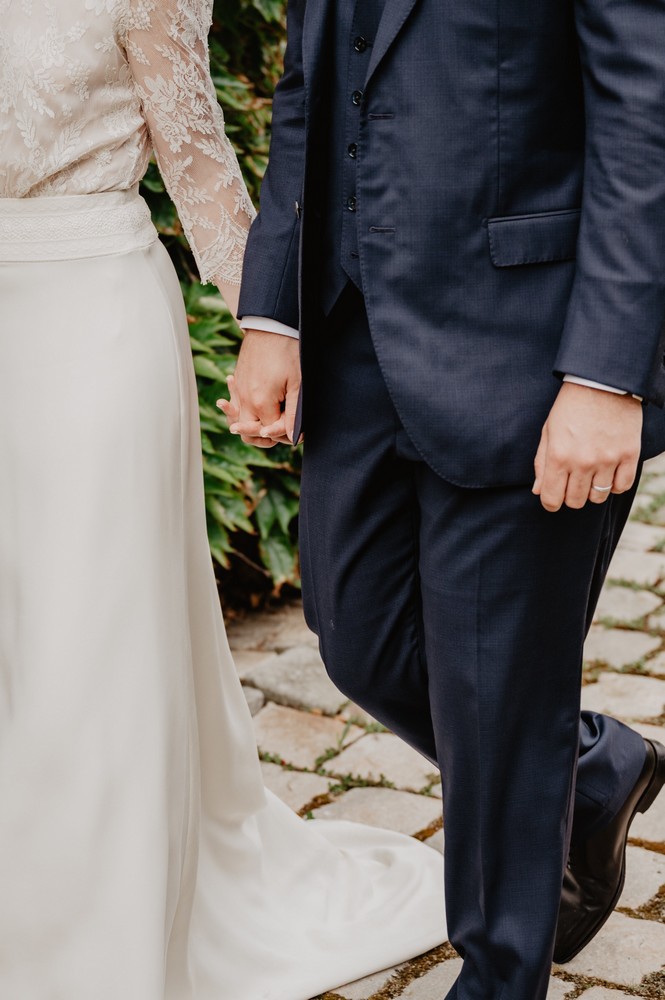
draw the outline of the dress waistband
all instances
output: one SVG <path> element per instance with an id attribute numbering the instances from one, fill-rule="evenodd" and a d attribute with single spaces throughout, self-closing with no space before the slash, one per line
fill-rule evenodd
<path id="1" fill-rule="evenodd" d="M 127 252 L 146 247 L 158 238 L 147 204 L 138 192 L 138 186 L 129 190 L 70 196 L 51 196 L 27 198 L 0 198 L 0 261 L 42 261 L 75 259 Z"/>

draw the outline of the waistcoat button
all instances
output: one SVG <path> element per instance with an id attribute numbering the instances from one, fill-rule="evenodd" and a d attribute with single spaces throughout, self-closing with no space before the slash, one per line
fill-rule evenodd
<path id="1" fill-rule="evenodd" d="M 357 202 L 356 197 L 350 196 L 347 201 L 347 209 L 351 212 L 356 212 Z"/>
<path id="2" fill-rule="evenodd" d="M 363 97 L 363 92 L 359 90 L 355 90 L 352 94 L 351 99 L 353 104 L 357 106 L 361 104 Z"/>
<path id="3" fill-rule="evenodd" d="M 355 159 L 357 158 L 357 153 L 358 147 L 356 143 L 351 143 L 348 147 L 347 151 L 350 158 Z"/>
<path id="4" fill-rule="evenodd" d="M 366 39 L 362 36 L 357 36 L 354 41 L 354 48 L 356 52 L 360 53 L 364 53 L 368 47 L 368 43 Z"/>

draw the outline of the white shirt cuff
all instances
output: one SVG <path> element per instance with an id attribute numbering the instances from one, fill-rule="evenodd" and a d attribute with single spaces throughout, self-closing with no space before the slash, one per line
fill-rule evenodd
<path id="1" fill-rule="evenodd" d="M 244 330 L 255 330 L 283 335 L 295 339 L 299 339 L 299 334 L 298 330 L 287 325 L 270 318 L 254 316 L 243 316 L 239 321 L 240 328 Z"/>
<path id="2" fill-rule="evenodd" d="M 643 398 L 635 394 L 630 393 L 625 390 L 620 389 L 577 376 L 566 374 L 564 377 L 564 382 L 568 382 L 621 395 L 631 395 L 641 403 Z"/>

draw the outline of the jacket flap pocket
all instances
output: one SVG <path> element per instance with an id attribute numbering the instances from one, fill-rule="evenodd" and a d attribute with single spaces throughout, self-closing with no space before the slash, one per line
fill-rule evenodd
<path id="1" fill-rule="evenodd" d="M 505 267 L 567 260 L 575 258 L 580 216 L 580 210 L 559 211 L 518 216 L 490 218 L 488 222 L 488 230 L 491 260 L 496 267 Z"/>

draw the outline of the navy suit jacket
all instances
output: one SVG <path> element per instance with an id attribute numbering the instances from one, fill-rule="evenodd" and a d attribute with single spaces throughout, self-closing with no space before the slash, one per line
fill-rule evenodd
<path id="1" fill-rule="evenodd" d="M 625 389 L 646 398 L 644 443 L 646 456 L 665 449 L 665 169 L 665 0 L 388 0 L 373 47 L 362 108 L 357 180 L 360 265 L 370 328 L 383 374 L 404 426 L 423 457 L 445 479 L 468 487 L 528 483 L 542 426 L 565 372 Z M 275 94 L 271 159 L 262 190 L 261 211 L 250 232 L 239 313 L 268 316 L 301 329 L 306 422 L 307 367 L 316 363 L 323 211 L 330 158 L 326 133 L 332 7 L 329 0 L 289 0 L 285 72 Z"/>

